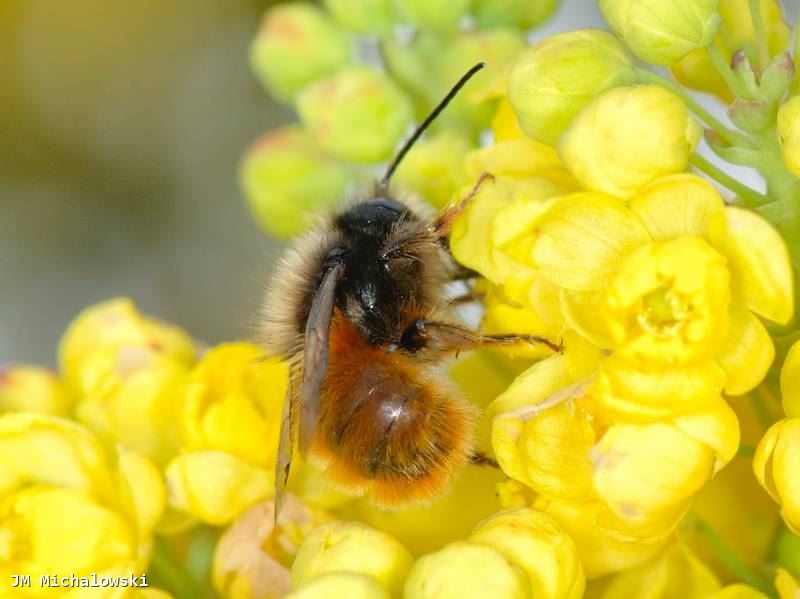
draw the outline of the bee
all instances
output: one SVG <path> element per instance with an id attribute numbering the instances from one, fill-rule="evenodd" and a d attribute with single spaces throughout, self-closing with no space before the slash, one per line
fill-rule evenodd
<path id="1" fill-rule="evenodd" d="M 445 289 L 450 281 L 470 279 L 477 274 L 458 265 L 449 251 L 448 236 L 453 223 L 482 185 L 492 180 L 490 173 L 482 175 L 467 196 L 432 217 L 415 197 L 402 198 L 389 188 L 390 178 L 410 148 L 466 82 L 485 65 L 481 62 L 468 71 L 408 139 L 369 194 L 332 214 L 290 248 L 280 260 L 266 297 L 262 332 L 268 351 L 288 357 L 291 381 L 284 406 L 276 472 L 276 519 L 284 493 L 294 446 L 313 463 L 321 466 L 334 485 L 367 498 L 384 509 L 425 502 L 444 492 L 454 474 L 468 462 L 491 461 L 474 451 L 474 432 L 477 410 L 441 373 L 441 364 L 450 355 L 473 348 L 520 343 L 544 343 L 557 352 L 561 348 L 543 338 L 525 335 L 482 335 L 451 319 L 453 301 L 446 298 Z"/>

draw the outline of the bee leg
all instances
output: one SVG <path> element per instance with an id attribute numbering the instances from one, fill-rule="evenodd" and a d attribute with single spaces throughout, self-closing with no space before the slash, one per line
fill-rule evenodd
<path id="1" fill-rule="evenodd" d="M 454 323 L 439 322 L 420 318 L 412 322 L 402 334 L 399 345 L 407 351 L 414 352 L 421 351 L 445 353 L 464 351 L 482 347 L 503 346 L 523 344 L 541 344 L 545 345 L 555 352 L 562 353 L 564 348 L 561 344 L 556 344 L 540 336 L 511 334 L 505 335 L 484 335 Z"/>
<path id="2" fill-rule="evenodd" d="M 471 290 L 463 294 L 453 297 L 448 300 L 451 305 L 455 305 L 471 303 L 481 301 L 485 296 L 485 294 L 474 290 Z"/>
<path id="3" fill-rule="evenodd" d="M 490 173 L 484 171 L 479 177 L 475 184 L 467 195 L 463 198 L 445 208 L 433 221 L 433 230 L 435 235 L 439 238 L 446 239 L 455 220 L 466 208 L 472 199 L 475 197 L 482 186 L 487 181 L 494 181 L 494 176 Z"/>
<path id="4" fill-rule="evenodd" d="M 487 466 L 499 469 L 500 468 L 499 464 L 495 459 L 491 458 L 482 452 L 473 452 L 468 458 L 469 463 L 476 465 L 483 466 Z"/>
<path id="5" fill-rule="evenodd" d="M 472 269 L 463 266 L 459 264 L 456 270 L 451 276 L 451 281 L 465 281 L 478 278 L 481 276 L 478 272 Z"/>

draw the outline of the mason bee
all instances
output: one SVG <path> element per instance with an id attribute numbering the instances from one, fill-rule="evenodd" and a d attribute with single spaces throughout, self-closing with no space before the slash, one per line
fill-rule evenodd
<path id="1" fill-rule="evenodd" d="M 481 335 L 448 318 L 453 302 L 444 295 L 449 282 L 471 278 L 476 274 L 457 265 L 449 251 L 448 236 L 453 222 L 482 185 L 493 179 L 487 172 L 480 178 L 467 196 L 430 218 L 423 204 L 412 197 L 401 198 L 388 186 L 392 175 L 405 154 L 458 91 L 483 66 L 482 62 L 468 71 L 410 137 L 369 194 L 328 217 L 289 249 L 279 262 L 266 298 L 262 333 L 269 352 L 286 356 L 290 364 L 290 386 L 283 414 L 276 474 L 276 518 L 288 477 L 293 446 L 323 469 L 332 482 L 385 508 L 423 502 L 443 492 L 454 473 L 470 461 L 488 461 L 474 451 L 473 432 L 477 415 L 476 409 L 439 370 L 444 359 L 460 351 L 486 346 L 541 342 L 557 352 L 560 347 L 542 338 L 523 335 Z"/>

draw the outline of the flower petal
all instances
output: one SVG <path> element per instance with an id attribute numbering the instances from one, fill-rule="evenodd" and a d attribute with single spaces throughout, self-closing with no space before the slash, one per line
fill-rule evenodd
<path id="1" fill-rule="evenodd" d="M 696 236 L 708 236 L 710 215 L 724 210 L 724 202 L 714 187 L 707 181 L 693 174 L 682 173 L 657 179 L 641 190 L 630 202 L 630 208 L 641 220 L 655 241 L 665 241 L 685 235 Z"/>
<path id="2" fill-rule="evenodd" d="M 624 255 L 650 240 L 646 230 L 639 219 L 616 198 L 598 193 L 585 192 L 570 195 L 559 199 L 542 218 L 538 227 L 540 233 L 533 250 L 534 258 L 543 275 L 555 283 L 568 289 L 582 291 L 602 288 Z"/>
<path id="3" fill-rule="evenodd" d="M 751 211 L 734 207 L 726 207 L 725 212 L 727 226 L 718 220 L 713 223 L 711 229 L 712 242 L 726 256 L 731 274 L 731 285 L 734 301 L 742 303 L 756 313 L 777 323 L 787 324 L 794 312 L 793 276 L 788 251 L 779 233 L 762 217 Z"/>
<path id="4" fill-rule="evenodd" d="M 729 309 L 729 318 L 730 326 L 727 338 L 716 360 L 728 376 L 724 388 L 728 395 L 741 395 L 753 389 L 763 380 L 773 361 L 775 352 L 771 338 L 761 321 L 746 308 L 733 304 Z"/>
<path id="5" fill-rule="evenodd" d="M 791 417 L 800 417 L 800 341 L 797 341 L 790 349 L 787 355 L 782 369 L 780 382 L 782 395 L 783 407 L 786 414 Z"/>

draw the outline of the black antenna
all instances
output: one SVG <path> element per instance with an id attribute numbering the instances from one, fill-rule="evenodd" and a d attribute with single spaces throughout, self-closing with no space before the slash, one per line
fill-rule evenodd
<path id="1" fill-rule="evenodd" d="M 480 62 L 469 69 L 458 81 L 443 99 L 429 115 L 416 129 L 412 135 L 404 144 L 388 167 L 383 177 L 380 182 L 381 187 L 385 189 L 388 185 L 390 179 L 405 156 L 424 132 L 456 95 L 460 90 L 475 74 L 486 66 L 485 62 Z"/>

